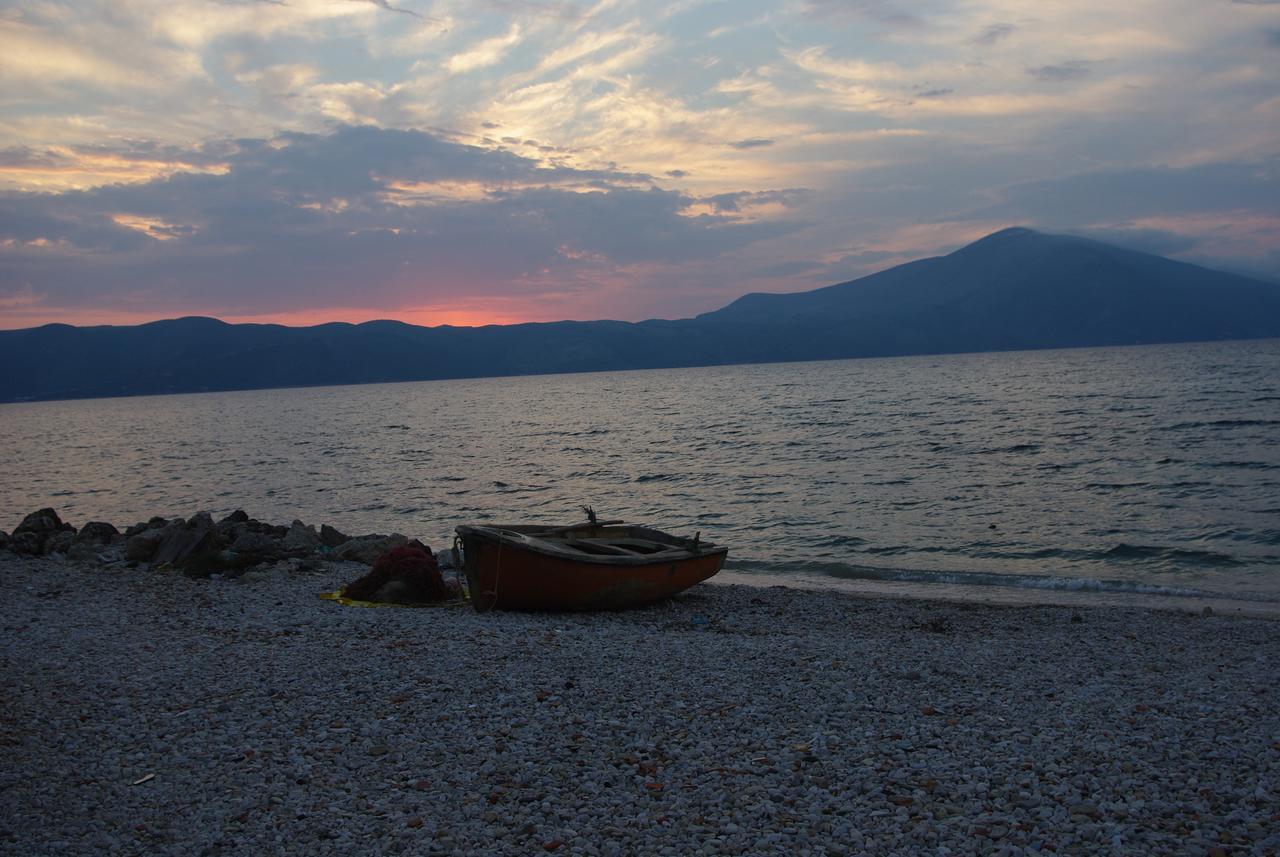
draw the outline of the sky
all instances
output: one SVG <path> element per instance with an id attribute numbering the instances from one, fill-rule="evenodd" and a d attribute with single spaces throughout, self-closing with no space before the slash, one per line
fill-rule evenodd
<path id="1" fill-rule="evenodd" d="M 425 325 L 592 319 L 682 318 L 718 308 L 749 291 L 805 291 L 955 248 L 1014 224 L 1093 238 L 1280 282 L 1280 0 L 496 0 L 80 0 L 0 3 L 0 326 L 127 324 L 188 315 L 295 324 L 392 318 Z"/>

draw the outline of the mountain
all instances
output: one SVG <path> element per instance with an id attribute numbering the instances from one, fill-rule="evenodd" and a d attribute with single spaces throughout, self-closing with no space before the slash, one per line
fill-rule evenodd
<path id="1" fill-rule="evenodd" d="M 229 324 L 209 318 L 183 318 L 127 327 L 50 325 L 0 333 L 0 401 L 166 393 L 854 357 L 1274 337 L 1280 337 L 1280 286 L 1089 240 L 1016 228 L 997 232 L 945 256 L 922 259 L 852 281 L 799 294 L 748 294 L 717 311 L 678 321 L 545 323 L 473 328 L 421 327 L 390 321 L 291 328 L 277 325 Z"/>
<path id="2" fill-rule="evenodd" d="M 720 310 L 697 317 L 703 324 L 805 327 L 810 330 L 810 347 L 838 351 L 845 356 L 1025 349 L 1271 337 L 1280 335 L 1280 286 L 1082 238 L 1044 234 L 1022 227 L 997 232 L 945 256 L 919 260 L 852 281 L 798 294 L 748 294 Z"/>

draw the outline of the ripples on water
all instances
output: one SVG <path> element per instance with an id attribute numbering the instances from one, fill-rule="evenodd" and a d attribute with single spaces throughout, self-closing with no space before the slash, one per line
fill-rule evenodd
<path id="1" fill-rule="evenodd" d="M 581 502 L 603 513 L 728 543 L 733 570 L 877 580 L 1184 593 L 1201 590 L 1251 599 L 1280 600 L 1280 340 L 1254 342 L 879 359 L 245 392 L 0 406 L 5 478 L 0 489 L 0 527 L 10 529 L 30 509 L 50 504 L 77 524 L 95 518 L 123 524 L 155 515 L 243 509 L 263 519 L 333 523 L 346 531 L 402 531 L 442 545 L 461 521 L 576 520 Z"/>

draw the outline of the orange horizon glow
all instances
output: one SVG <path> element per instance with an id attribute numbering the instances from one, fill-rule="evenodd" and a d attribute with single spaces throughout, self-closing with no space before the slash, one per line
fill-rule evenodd
<path id="1" fill-rule="evenodd" d="M 157 321 L 196 316 L 215 318 L 230 324 L 275 324 L 290 327 L 310 327 L 330 323 L 358 324 L 369 321 L 388 320 L 426 327 L 448 326 L 468 327 L 561 321 L 566 319 L 554 313 L 522 312 L 515 308 L 482 308 L 443 306 L 387 310 L 356 308 L 302 310 L 252 314 L 204 312 L 199 310 L 178 311 L 162 314 L 110 310 L 80 311 L 34 308 L 0 314 L 0 330 L 18 330 L 52 324 L 65 324 L 80 327 L 107 326 L 134 326 Z"/>

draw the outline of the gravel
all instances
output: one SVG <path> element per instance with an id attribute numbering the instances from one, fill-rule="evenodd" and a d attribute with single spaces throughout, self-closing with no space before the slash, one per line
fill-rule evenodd
<path id="1" fill-rule="evenodd" d="M 0 770 L 0 851 L 17 854 L 479 853 L 652 854 L 1275 854 L 1280 851 L 1279 635 L 1275 621 L 1110 608 L 1021 607 L 862 598 L 794 589 L 707 584 L 654 608 L 607 614 L 476 614 L 468 608 L 360 609 L 318 599 L 364 568 L 332 565 L 308 574 L 282 566 L 237 580 L 196 581 L 143 569 L 102 568 L 0 555 L 0 581 L 4 588 Z"/>

